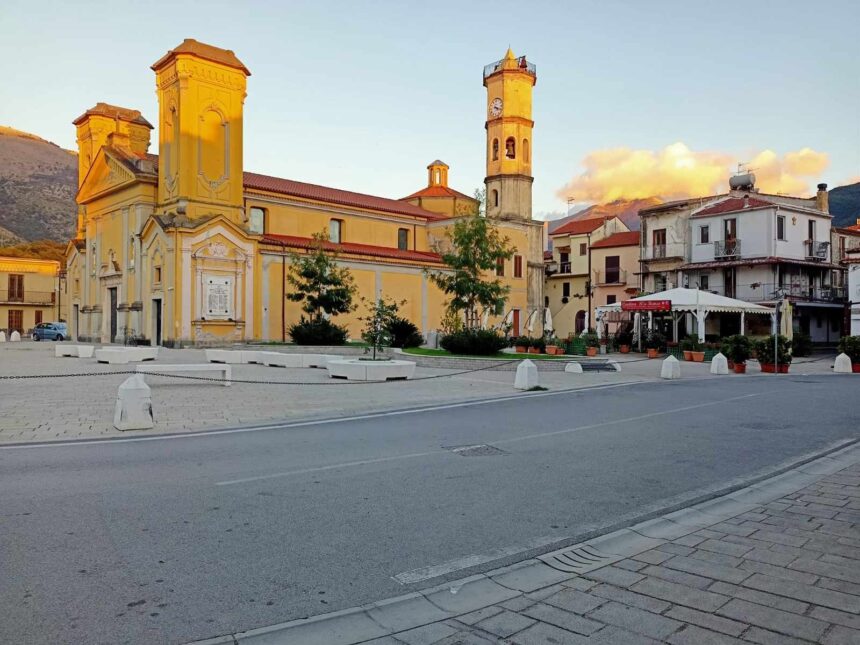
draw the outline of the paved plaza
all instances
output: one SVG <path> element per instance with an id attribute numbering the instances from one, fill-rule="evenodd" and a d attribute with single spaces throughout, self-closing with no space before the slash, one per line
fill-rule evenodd
<path id="1" fill-rule="evenodd" d="M 460 374 L 475 367 L 458 363 L 454 369 L 417 368 L 415 381 L 359 384 L 331 380 L 324 369 L 296 369 L 234 364 L 233 379 L 276 382 L 272 384 L 234 383 L 228 390 L 213 382 L 191 378 L 145 377 L 151 386 L 155 427 L 146 434 L 183 432 L 277 421 L 331 417 L 514 395 L 512 366 L 487 361 L 498 368 Z M 78 439 L 139 434 L 134 432 L 120 432 L 112 426 L 117 388 L 136 366 L 98 364 L 95 359 L 55 358 L 53 343 L 25 341 L 0 345 L 0 376 L 65 375 L 60 378 L 31 378 L 0 381 L 0 443 Z M 632 355 L 613 355 L 623 365 L 620 373 L 608 371 L 578 374 L 549 369 L 539 361 L 540 384 L 552 390 L 571 389 L 659 380 L 661 362 Z M 204 349 L 159 349 L 158 361 L 146 365 L 205 362 Z M 792 368 L 793 373 L 830 373 L 831 357 L 798 360 Z M 709 378 L 709 364 L 682 363 L 682 378 Z M 758 374 L 757 368 L 750 368 L 750 377 Z M 743 378 L 733 375 L 719 378 Z M 94 373 L 98 376 L 75 376 Z"/>

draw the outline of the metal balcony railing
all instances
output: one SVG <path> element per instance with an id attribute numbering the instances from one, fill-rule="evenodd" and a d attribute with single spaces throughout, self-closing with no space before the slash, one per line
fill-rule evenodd
<path id="1" fill-rule="evenodd" d="M 56 293 L 52 291 L 50 292 L 33 291 L 27 290 L 22 291 L 12 290 L 0 290 L 0 303 L 7 304 L 47 305 L 54 304 L 56 297 Z"/>
<path id="2" fill-rule="evenodd" d="M 808 240 L 805 243 L 807 259 L 826 261 L 828 258 L 829 242 L 823 242 Z"/>
<path id="3" fill-rule="evenodd" d="M 752 283 L 750 284 L 738 284 L 733 287 L 722 286 L 705 289 L 705 291 L 741 300 L 753 302 L 760 302 L 776 300 L 787 297 L 797 300 L 833 303 L 839 303 L 844 302 L 847 296 L 847 289 L 842 286 L 813 286 L 805 283 L 785 284 L 781 285 L 774 283 Z"/>
<path id="4" fill-rule="evenodd" d="M 517 67 L 519 70 L 536 77 L 536 68 L 534 64 L 527 61 L 525 56 L 517 57 Z M 483 72 L 483 78 L 485 79 L 495 73 L 502 70 L 505 59 L 500 60 L 485 66 Z"/>
<path id="5" fill-rule="evenodd" d="M 686 246 L 683 244 L 653 244 L 645 246 L 642 250 L 642 260 L 656 260 L 674 258 L 679 258 L 683 259 L 686 255 Z"/>
<path id="6" fill-rule="evenodd" d="M 595 285 L 623 285 L 627 283 L 627 271 L 622 269 L 614 269 L 616 270 L 600 271 L 595 271 Z"/>
<path id="7" fill-rule="evenodd" d="M 714 255 L 715 259 L 726 259 L 739 258 L 741 254 L 741 240 L 736 238 L 722 241 L 714 241 Z"/>
<path id="8" fill-rule="evenodd" d="M 571 262 L 562 262 L 560 263 L 559 264 L 559 273 L 564 274 L 569 274 L 571 271 Z"/>

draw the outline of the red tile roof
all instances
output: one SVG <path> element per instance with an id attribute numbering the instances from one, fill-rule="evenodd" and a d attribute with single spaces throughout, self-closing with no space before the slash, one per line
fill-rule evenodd
<path id="1" fill-rule="evenodd" d="M 474 201 L 474 198 L 446 186 L 437 185 L 433 186 L 428 186 L 408 196 L 400 199 L 403 201 L 420 197 L 452 197 Z"/>
<path id="2" fill-rule="evenodd" d="M 327 241 L 323 243 L 323 248 L 328 251 L 335 251 L 346 254 L 367 256 L 381 258 L 438 264 L 443 263 L 438 253 L 408 250 L 402 250 L 395 248 L 345 242 L 340 244 Z M 313 238 L 286 235 L 266 234 L 263 238 L 262 242 L 291 248 L 312 249 L 316 243 Z"/>
<path id="3" fill-rule="evenodd" d="M 746 209 L 770 207 L 775 205 L 771 202 L 753 197 L 747 198 L 730 198 L 693 214 L 692 217 L 701 217 L 726 213 L 741 211 Z"/>
<path id="4" fill-rule="evenodd" d="M 628 246 L 638 246 L 640 242 L 640 231 L 632 231 L 630 232 L 619 232 L 592 244 L 590 248 L 606 248 Z"/>
<path id="5" fill-rule="evenodd" d="M 421 218 L 427 220 L 444 220 L 446 216 L 428 211 L 403 201 L 370 195 L 254 173 L 245 172 L 243 180 L 245 190 L 259 190 L 352 207 L 387 212 Z"/>
<path id="6" fill-rule="evenodd" d="M 555 230 L 550 234 L 552 236 L 565 234 L 570 235 L 584 234 L 592 232 L 604 224 L 605 220 L 610 218 L 602 218 L 596 218 L 580 220 L 573 220 Z"/>
<path id="7" fill-rule="evenodd" d="M 232 50 L 227 50 L 198 41 L 187 37 L 181 44 L 170 50 L 150 67 L 156 71 L 165 65 L 178 54 L 189 54 L 227 66 L 241 70 L 245 75 L 250 76 L 250 72 L 240 60 L 236 56 Z"/>
<path id="8" fill-rule="evenodd" d="M 153 127 L 142 115 L 140 111 L 116 106 L 102 102 L 100 102 L 75 119 L 72 123 L 77 126 L 84 121 L 86 117 L 94 115 L 103 116 L 113 119 L 117 119 L 145 126 L 152 130 Z"/>
<path id="9" fill-rule="evenodd" d="M 545 261 L 546 260 L 552 260 L 553 258 L 553 251 L 551 250 L 545 250 L 543 256 Z"/>

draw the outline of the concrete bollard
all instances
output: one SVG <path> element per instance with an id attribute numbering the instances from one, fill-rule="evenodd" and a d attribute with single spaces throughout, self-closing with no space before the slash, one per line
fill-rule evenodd
<path id="1" fill-rule="evenodd" d="M 836 357 L 833 368 L 834 373 L 852 373 L 852 365 L 850 357 L 846 353 L 841 353 Z"/>
<path id="2" fill-rule="evenodd" d="M 525 359 L 517 367 L 514 386 L 515 389 L 524 390 L 528 390 L 538 386 L 538 373 L 536 365 L 531 360 Z"/>
<path id="3" fill-rule="evenodd" d="M 724 375 L 729 374 L 727 358 L 720 352 L 713 357 L 711 362 L 710 371 L 711 374 L 720 375 Z"/>
<path id="4" fill-rule="evenodd" d="M 571 361 L 566 364 L 564 371 L 568 373 L 574 373 L 579 374 L 583 373 L 583 369 L 581 364 L 576 361 Z"/>
<path id="5" fill-rule="evenodd" d="M 20 342 L 21 338 L 20 333 L 16 330 L 12 331 L 9 338 L 10 342 Z"/>
<path id="6" fill-rule="evenodd" d="M 661 378 L 666 379 L 680 379 L 680 362 L 673 356 L 668 356 L 663 362 L 661 368 Z"/>
<path id="7" fill-rule="evenodd" d="M 114 427 L 121 431 L 150 429 L 154 427 L 152 409 L 151 392 L 150 388 L 145 382 L 142 374 L 137 374 L 125 380 L 118 389 L 114 420 Z"/>
<path id="8" fill-rule="evenodd" d="M 438 332 L 434 331 L 429 331 L 424 335 L 425 341 L 422 347 L 434 349 L 438 349 Z"/>
<path id="9" fill-rule="evenodd" d="M 4 343 L 7 342 L 6 335 L 5 331 L 0 331 L 0 343 Z"/>

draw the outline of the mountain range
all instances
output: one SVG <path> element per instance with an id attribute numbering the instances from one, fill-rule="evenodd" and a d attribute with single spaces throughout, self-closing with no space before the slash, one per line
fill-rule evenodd
<path id="1" fill-rule="evenodd" d="M 64 243 L 74 235 L 76 214 L 75 195 L 77 187 L 77 155 L 37 136 L 8 127 L 0 126 L 0 247 L 36 240 L 51 240 Z M 639 230 L 638 209 L 663 203 L 657 196 L 643 199 L 618 200 L 605 204 L 592 205 L 568 216 L 548 223 L 550 232 L 567 221 L 617 215 L 631 230 Z M 860 216 L 860 182 L 835 188 L 829 192 L 830 208 L 834 226 L 854 225 Z"/>

